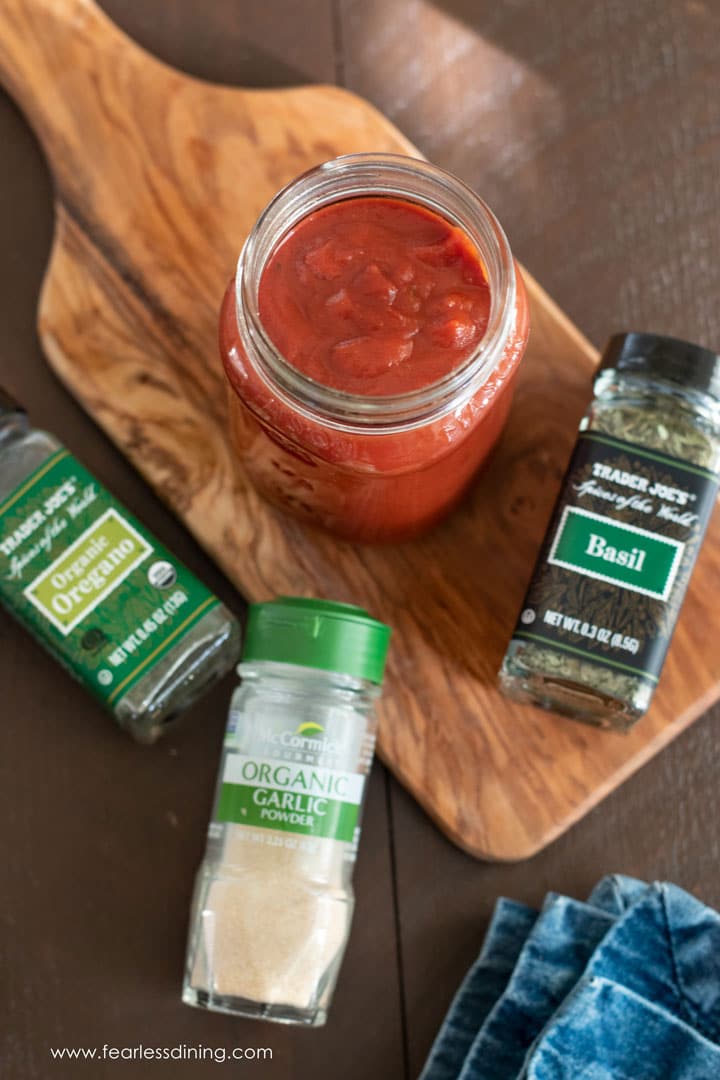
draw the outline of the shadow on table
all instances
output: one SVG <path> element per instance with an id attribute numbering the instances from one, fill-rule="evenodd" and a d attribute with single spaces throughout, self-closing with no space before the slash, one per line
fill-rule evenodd
<path id="1" fill-rule="evenodd" d="M 248 13 L 257 22 L 263 22 L 256 13 L 241 10 L 247 5 L 214 0 L 215 10 L 209 19 L 203 5 L 191 5 L 165 0 L 163 16 L 160 20 L 153 5 L 127 4 L 126 0 L 101 0 L 99 5 L 116 24 L 135 41 L 158 58 L 192 76 L 217 83 L 254 88 L 276 88 L 298 86 L 333 77 L 332 65 L 328 71 L 317 70 L 322 58 L 313 55 L 316 49 L 307 49 L 308 61 L 301 67 L 288 63 L 279 50 L 288 51 L 282 39 L 274 51 L 251 39 Z M 310 35 L 313 19 L 309 18 L 307 29 Z M 278 26 L 284 21 L 279 10 Z"/>

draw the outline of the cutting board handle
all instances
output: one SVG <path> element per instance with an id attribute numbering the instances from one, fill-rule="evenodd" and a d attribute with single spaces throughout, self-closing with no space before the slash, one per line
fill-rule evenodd
<path id="1" fill-rule="evenodd" d="M 82 131 L 96 126 L 99 112 L 112 108 L 113 103 L 102 101 L 96 76 L 108 64 L 116 64 L 121 51 L 124 66 L 136 56 L 151 64 L 154 60 L 131 41 L 100 9 L 93 0 L 0 0 L 0 81 L 19 105 L 32 125 L 49 159 L 57 180 L 62 170 L 63 146 L 82 144 Z"/>

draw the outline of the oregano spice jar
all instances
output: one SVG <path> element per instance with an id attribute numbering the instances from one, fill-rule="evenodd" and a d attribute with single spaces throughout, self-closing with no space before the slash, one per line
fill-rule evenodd
<path id="1" fill-rule="evenodd" d="M 717 494 L 720 469 L 720 358 L 708 350 L 680 340 L 643 333 L 614 335 L 607 345 L 594 385 L 595 397 L 581 423 L 579 437 L 500 674 L 500 684 L 508 695 L 600 726 L 626 730 L 648 710 Z"/>
<path id="2" fill-rule="evenodd" d="M 238 621 L 201 582 L 148 532 L 53 435 L 32 427 L 22 407 L 0 386 L 0 605 L 5 606 L 68 671 L 105 706 L 118 724 L 140 742 L 154 743 L 168 723 L 235 664 L 241 647 Z"/>

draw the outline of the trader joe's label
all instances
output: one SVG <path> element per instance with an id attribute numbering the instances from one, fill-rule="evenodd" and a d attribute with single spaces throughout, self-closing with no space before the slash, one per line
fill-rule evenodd
<path id="1" fill-rule="evenodd" d="M 598 432 L 581 433 L 514 632 L 515 639 L 549 644 L 572 655 L 589 658 L 619 671 L 632 672 L 651 682 L 657 681 L 698 550 L 716 498 L 718 477 L 703 468 Z"/>
<path id="2" fill-rule="evenodd" d="M 131 516 L 76 459 L 63 449 L 47 460 L 0 505 L 0 600 L 27 624 L 44 645 L 103 702 L 112 707 L 179 639 L 201 617 L 218 601 Z"/>

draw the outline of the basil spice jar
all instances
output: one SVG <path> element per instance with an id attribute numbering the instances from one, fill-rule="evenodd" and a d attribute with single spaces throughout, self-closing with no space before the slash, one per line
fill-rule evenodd
<path id="1" fill-rule="evenodd" d="M 648 709 L 716 498 L 720 475 L 720 358 L 706 349 L 672 338 L 638 332 L 613 336 L 607 346 L 594 384 L 594 398 L 581 424 L 576 446 L 500 673 L 501 688 L 511 697 L 605 727 L 629 729 Z"/>
<path id="2" fill-rule="evenodd" d="M 237 1015 L 314 1026 L 324 1023 L 348 937 L 354 904 L 352 876 L 360 832 L 360 816 L 375 743 L 374 703 L 380 692 L 391 629 L 354 606 L 311 599 L 281 597 L 272 602 L 250 605 L 240 673 L 243 680 L 233 696 L 205 858 L 198 874 L 190 922 L 183 1000 L 188 1004 Z"/>

